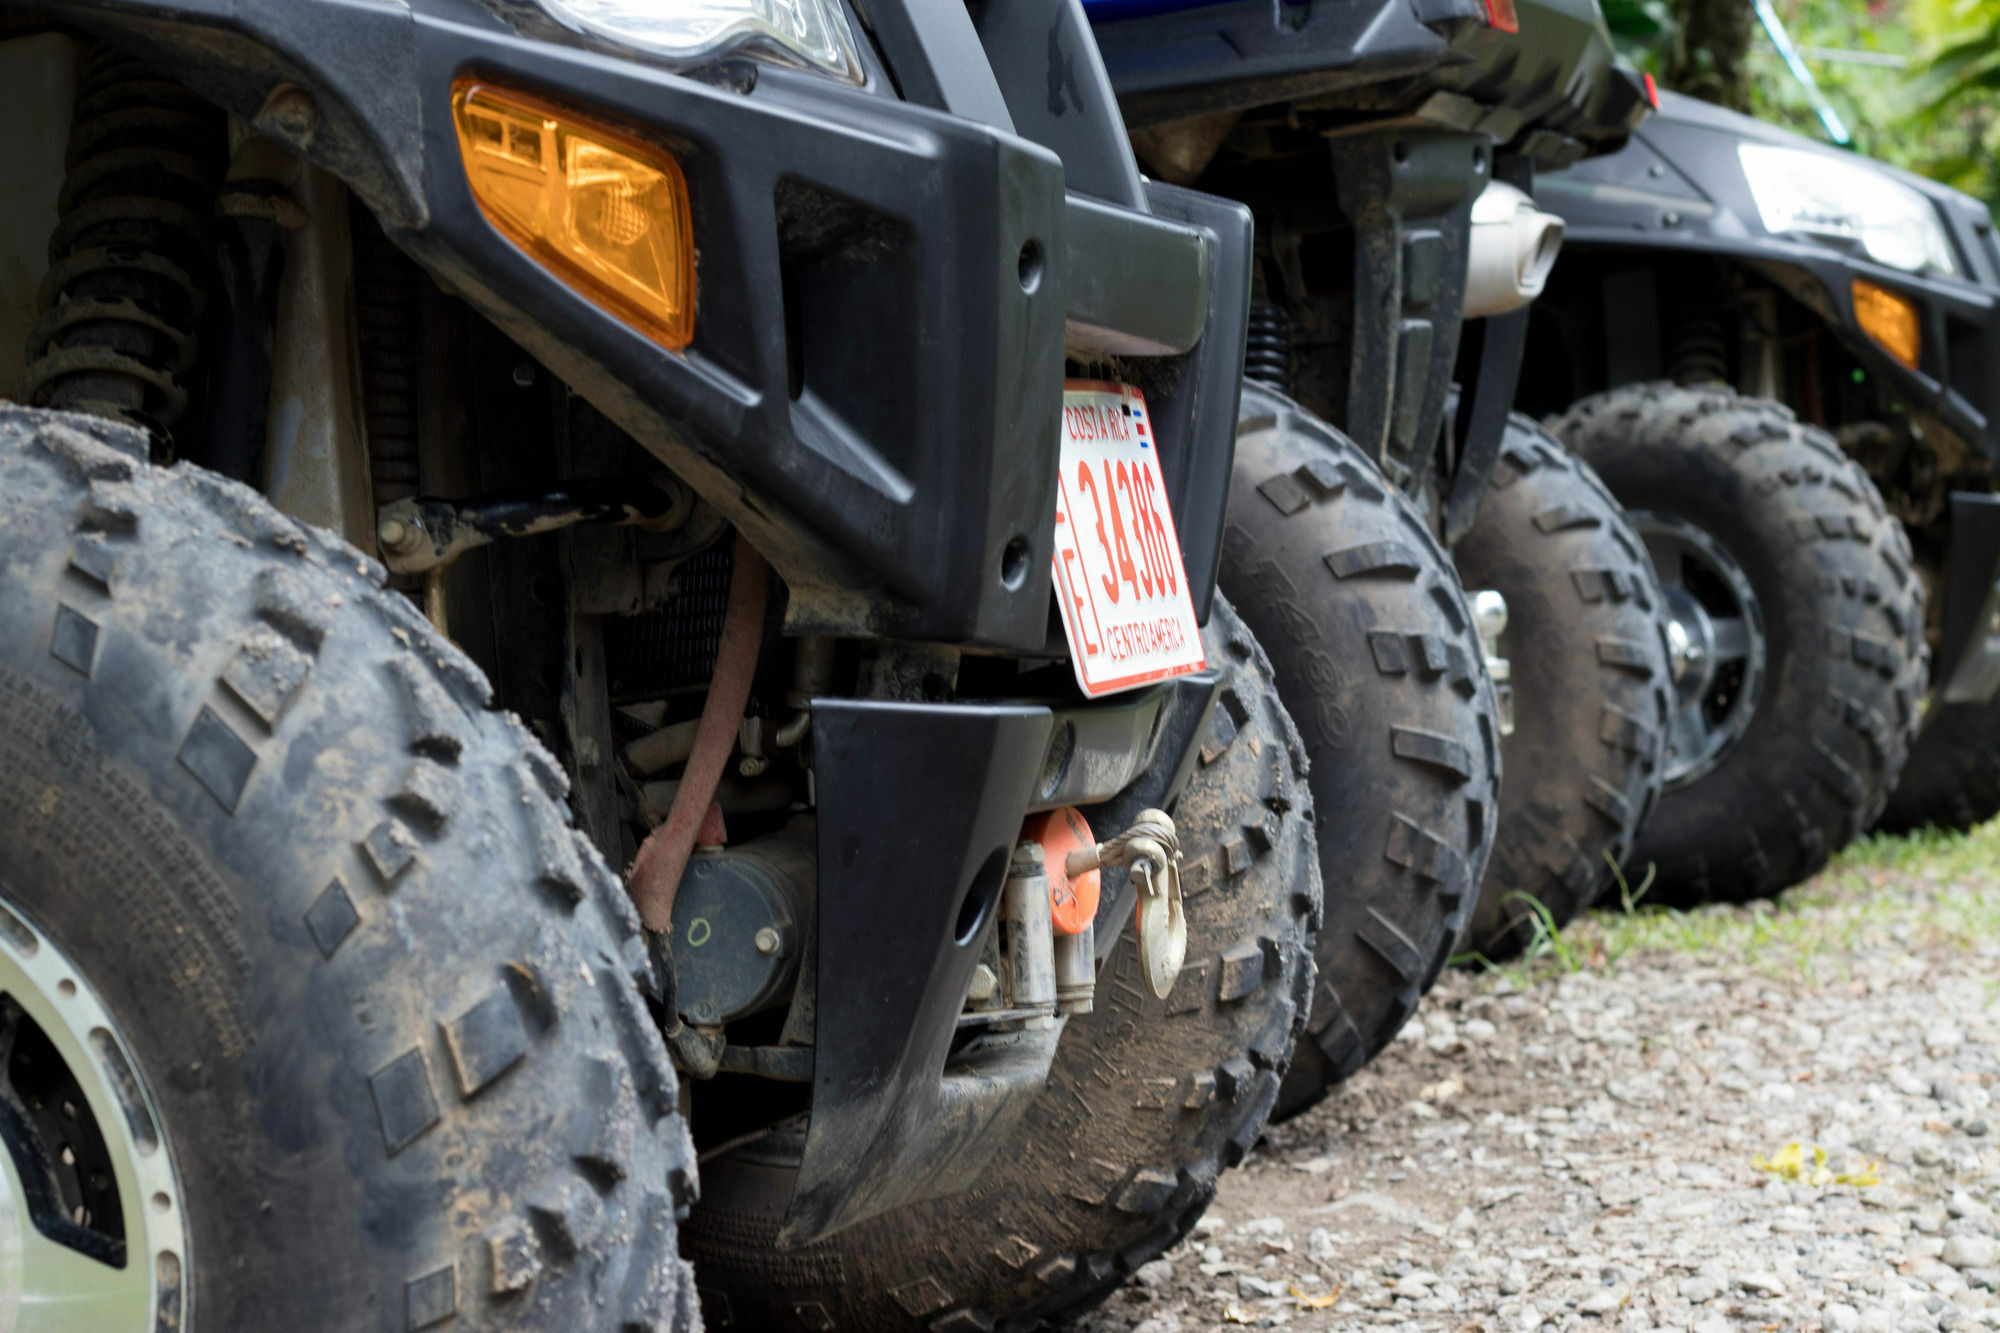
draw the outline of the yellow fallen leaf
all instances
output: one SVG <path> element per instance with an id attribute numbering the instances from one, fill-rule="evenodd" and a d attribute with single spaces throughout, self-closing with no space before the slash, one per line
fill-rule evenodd
<path id="1" fill-rule="evenodd" d="M 1881 1183 L 1877 1169 L 1880 1164 L 1872 1160 L 1856 1171 L 1840 1173 L 1834 1177 L 1833 1183 L 1862 1188 L 1871 1187 Z"/>
<path id="2" fill-rule="evenodd" d="M 1759 1154 L 1753 1156 L 1752 1164 L 1755 1169 L 1779 1176 L 1784 1179 L 1797 1181 L 1801 1178 L 1803 1160 L 1802 1145 L 1794 1140 L 1768 1159 Z"/>
<path id="3" fill-rule="evenodd" d="M 1817 1188 L 1823 1188 L 1829 1185 L 1844 1185 L 1865 1188 L 1879 1183 L 1875 1162 L 1869 1162 L 1857 1171 L 1834 1173 L 1827 1167 L 1828 1153 L 1817 1145 L 1811 1148 L 1813 1164 L 1809 1170 L 1805 1165 L 1803 1146 L 1793 1141 L 1767 1159 L 1761 1154 L 1753 1155 L 1752 1168 L 1792 1181 L 1805 1183 Z"/>
<path id="4" fill-rule="evenodd" d="M 1302 1309 L 1327 1309 L 1338 1301 L 1343 1290 L 1342 1286 L 1336 1285 L 1327 1293 L 1316 1295 L 1309 1294 L 1303 1291 L 1295 1284 L 1288 1284 L 1289 1291 Z"/>

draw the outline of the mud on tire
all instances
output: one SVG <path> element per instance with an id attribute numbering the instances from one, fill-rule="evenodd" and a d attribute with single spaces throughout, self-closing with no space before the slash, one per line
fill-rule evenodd
<path id="1" fill-rule="evenodd" d="M 1776 892 L 1805 879 L 1877 819 L 1902 770 L 1917 723 L 1927 668 L 1922 583 L 1913 571 L 1909 541 L 1868 477 L 1824 431 L 1797 421 L 1788 408 L 1721 388 L 1646 384 L 1618 389 L 1580 401 L 1551 426 L 1554 433 L 1594 467 L 1643 535 L 1653 513 L 1700 531 L 1736 562 L 1760 609 L 1764 666 L 1748 728 L 1706 768 L 1678 779 L 1670 763 L 1667 787 L 1628 859 L 1634 868 L 1657 865 L 1656 898 L 1669 903 L 1747 899 Z M 1671 594 L 1672 571 L 1658 570 Z"/>
<path id="2" fill-rule="evenodd" d="M 775 1239 L 793 1170 L 782 1147 L 751 1145 L 704 1162 L 704 1194 L 684 1233 L 711 1329 L 1023 1330 L 1098 1302 L 1126 1275 L 1185 1236 L 1212 1197 L 1218 1172 L 1241 1161 L 1264 1127 L 1304 1017 L 1320 888 L 1313 853 L 1303 751 L 1271 685 L 1269 663 L 1220 596 L 1203 636 L 1210 666 L 1226 673 L 1193 776 L 1173 810 L 1183 850 L 1189 960 L 1167 1001 L 1154 998 L 1138 965 L 1129 924 L 1100 969 L 1094 1013 L 1069 1018 L 1047 1087 L 973 1189 L 959 1196 L 906 1206 L 800 1248 L 778 1249 Z"/>
<path id="3" fill-rule="evenodd" d="M 279 515 L 249 490 L 193 468 L 151 469 L 143 433 L 80 417 L 0 408 L 0 917 L 0 934 L 52 941 L 105 1002 L 154 1101 L 182 1189 L 186 1228 L 190 1329 L 493 1329 L 693 1327 L 692 1284 L 675 1251 L 676 1214 L 693 1192 L 691 1149 L 674 1108 L 675 1082 L 637 983 L 649 979 L 635 915 L 595 852 L 567 825 L 560 770 L 515 721 L 490 709 L 487 683 L 355 550 Z"/>
<path id="4" fill-rule="evenodd" d="M 1456 575 L 1417 514 L 1346 437 L 1277 392 L 1245 383 L 1220 583 L 1271 656 L 1280 696 L 1299 725 L 1307 755 L 1327 907 L 1316 953 L 1318 977 L 1308 1029 L 1279 1100 L 1281 1117 L 1310 1106 L 1389 1043 L 1447 962 L 1468 919 L 1489 851 L 1498 807 L 1499 751 L 1495 707 L 1479 641 Z"/>
<path id="5" fill-rule="evenodd" d="M 1595 474 L 1530 419 L 1515 415 L 1507 426 L 1497 467 L 1473 528 L 1453 551 L 1463 584 L 1503 593 L 1510 617 L 1500 642 L 1513 682 L 1515 727 L 1501 745 L 1504 765 L 1499 826 L 1467 942 L 1467 948 L 1494 959 L 1515 954 L 1533 939 L 1535 899 L 1558 929 L 1591 903 L 1612 879 L 1606 857 L 1623 866 L 1637 832 L 1659 795 L 1673 700 L 1658 588 L 1645 548 Z"/>

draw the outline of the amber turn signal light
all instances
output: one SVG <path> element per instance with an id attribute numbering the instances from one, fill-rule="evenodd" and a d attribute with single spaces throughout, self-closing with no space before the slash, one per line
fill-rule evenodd
<path id="1" fill-rule="evenodd" d="M 1852 282 L 1852 296 L 1857 322 L 1864 332 L 1901 364 L 1915 371 L 1919 366 L 1921 347 L 1920 321 L 1915 305 L 1908 299 L 1888 289 L 1861 279 Z"/>
<path id="2" fill-rule="evenodd" d="M 679 164 L 665 150 L 536 98 L 468 78 L 454 84 L 453 109 L 457 137 L 470 190 L 488 222 L 568 286 L 670 350 L 684 349 L 692 339 L 695 311 L 695 261 L 688 190 Z"/>

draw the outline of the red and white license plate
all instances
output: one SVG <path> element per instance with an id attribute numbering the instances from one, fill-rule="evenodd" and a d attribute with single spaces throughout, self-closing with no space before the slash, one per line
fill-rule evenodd
<path id="1" fill-rule="evenodd" d="M 1094 381 L 1070 381 L 1065 384 L 1054 558 L 1055 588 L 1076 677 L 1086 696 L 1098 697 L 1203 668 L 1206 661 L 1143 394 L 1130 386 Z"/>

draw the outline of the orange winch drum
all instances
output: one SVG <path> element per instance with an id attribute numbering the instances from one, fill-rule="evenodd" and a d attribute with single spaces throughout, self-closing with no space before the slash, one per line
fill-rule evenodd
<path id="1" fill-rule="evenodd" d="M 1028 818 L 1022 835 L 1043 847 L 1051 897 L 1052 919 L 1056 933 L 1077 935 L 1092 924 L 1100 901 L 1101 872 L 1095 868 L 1072 879 L 1063 866 L 1070 852 L 1094 847 L 1097 841 L 1084 817 L 1075 807 L 1065 807 Z"/>

